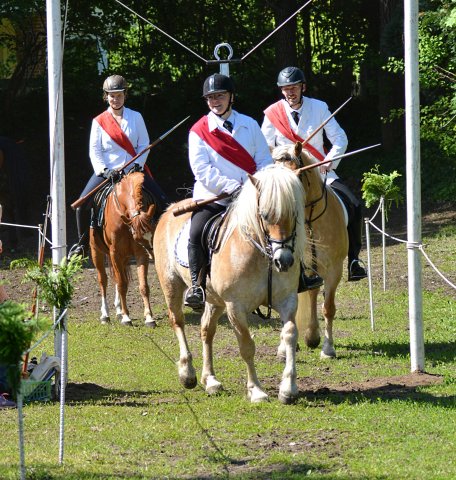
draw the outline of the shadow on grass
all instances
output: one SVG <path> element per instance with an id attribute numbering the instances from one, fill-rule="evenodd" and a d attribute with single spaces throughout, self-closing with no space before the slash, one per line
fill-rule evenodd
<path id="1" fill-rule="evenodd" d="M 344 348 L 353 351 L 363 351 L 367 353 L 372 353 L 384 355 L 391 358 L 398 357 L 404 358 L 410 354 L 410 343 L 386 342 L 373 342 L 368 348 L 353 344 L 345 344 Z M 425 357 L 427 362 L 434 362 L 453 363 L 456 359 L 456 341 L 449 341 L 447 342 L 431 342 L 425 343 Z"/>
<path id="2" fill-rule="evenodd" d="M 411 401 L 422 404 L 430 404 L 445 408 L 454 409 L 456 404 L 456 395 L 444 397 L 435 395 L 421 391 L 417 391 L 417 387 L 395 383 L 393 379 L 390 383 L 384 385 L 371 388 L 353 388 L 350 390 L 342 390 L 335 387 L 324 387 L 311 391 L 300 389 L 299 398 L 304 399 L 310 402 L 317 403 L 320 407 L 320 401 L 329 402 L 336 404 L 346 403 L 353 404 L 363 403 L 367 400 L 373 403 L 395 401 Z"/>
<path id="3" fill-rule="evenodd" d="M 285 467 L 281 465 L 273 466 L 252 468 L 247 466 L 249 460 L 241 461 L 232 460 L 226 464 L 225 472 L 216 473 L 186 474 L 181 475 L 177 474 L 161 476 L 151 473 L 147 474 L 134 472 L 128 473 L 99 473 L 87 472 L 81 469 L 64 468 L 56 466 L 37 465 L 27 469 L 27 480 L 114 480 L 127 478 L 131 480 L 159 480 L 160 478 L 168 480 L 208 480 L 212 479 L 223 480 L 231 479 L 242 480 L 295 480 L 312 474 L 312 478 L 323 480 L 386 480 L 390 477 L 383 475 L 372 475 L 368 477 L 354 474 L 346 475 L 329 473 L 321 467 L 304 463 L 289 465 Z M 237 472 L 239 467 L 241 471 Z"/>
<path id="4" fill-rule="evenodd" d="M 144 407 L 150 405 L 150 396 L 154 395 L 162 396 L 161 403 L 181 401 L 176 396 L 176 392 L 170 389 L 166 391 L 162 390 L 158 391 L 150 390 L 130 391 L 106 388 L 96 384 L 88 383 L 69 383 L 66 388 L 65 393 L 65 404 L 70 405 L 85 403 L 99 403 L 108 406 Z"/>

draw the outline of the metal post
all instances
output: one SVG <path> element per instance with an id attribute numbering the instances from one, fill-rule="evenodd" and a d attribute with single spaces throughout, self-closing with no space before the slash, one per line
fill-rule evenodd
<path id="1" fill-rule="evenodd" d="M 52 260 L 54 265 L 59 265 L 61 261 L 66 255 L 66 219 L 64 145 L 63 96 L 62 61 L 62 49 L 60 0 L 46 0 L 47 39 L 48 47 L 48 80 L 49 102 L 49 118 L 51 199 L 52 249 Z M 64 318 L 55 332 L 54 339 L 54 347 L 55 355 L 59 357 L 62 363 L 67 365 L 67 358 L 62 356 L 67 350 L 62 348 L 63 338 L 65 334 L 66 322 Z M 64 395 L 61 395 L 61 390 L 65 388 L 64 379 L 56 374 L 55 385 L 57 394 L 64 400 Z M 63 445 L 63 428 L 60 429 L 60 445 Z M 54 308 L 54 322 L 59 312 Z M 61 414 L 60 423 L 63 426 L 63 419 Z M 59 458 L 61 464 L 63 459 Z"/>
<path id="2" fill-rule="evenodd" d="M 386 291 L 386 286 L 387 288 L 386 281 L 386 239 L 385 230 L 386 226 L 385 217 L 385 200 L 383 196 L 382 196 L 380 200 L 381 204 L 381 210 L 382 232 L 382 250 L 383 272 L 383 290 Z"/>
<path id="3" fill-rule="evenodd" d="M 375 327 L 374 318 L 373 292 L 372 278 L 371 271 L 371 251 L 370 236 L 370 232 L 369 219 L 365 217 L 366 239 L 367 250 L 368 264 L 368 275 L 369 293 L 370 311 L 371 329 L 373 332 Z"/>
<path id="4" fill-rule="evenodd" d="M 424 343 L 422 313 L 421 259 L 418 247 L 421 243 L 421 187 L 420 164 L 420 136 L 419 113 L 419 80 L 418 57 L 418 0 L 404 0 L 405 82 L 406 155 L 407 213 L 408 279 L 411 368 L 411 372 L 424 371 Z"/>

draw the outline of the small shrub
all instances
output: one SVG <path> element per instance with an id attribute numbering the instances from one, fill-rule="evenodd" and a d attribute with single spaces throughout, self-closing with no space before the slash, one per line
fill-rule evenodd
<path id="1" fill-rule="evenodd" d="M 392 203 L 395 202 L 397 207 L 403 200 L 403 197 L 400 191 L 400 187 L 394 184 L 396 179 L 402 175 L 395 170 L 389 174 L 381 174 L 379 171 L 379 166 L 375 165 L 370 171 L 363 174 L 362 193 L 362 197 L 368 208 L 379 202 L 382 197 L 383 197 L 385 204 L 385 212 L 387 213 L 391 207 Z"/>

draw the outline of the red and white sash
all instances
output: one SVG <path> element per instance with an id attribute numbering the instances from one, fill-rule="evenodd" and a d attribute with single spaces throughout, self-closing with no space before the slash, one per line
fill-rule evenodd
<path id="1" fill-rule="evenodd" d="M 95 120 L 114 142 L 122 148 L 133 157 L 137 154 L 129 138 L 122 130 L 109 111 L 105 111 L 97 116 Z M 151 170 L 144 164 L 144 169 L 147 174 L 152 177 Z"/>
<path id="2" fill-rule="evenodd" d="M 253 175 L 256 171 L 256 165 L 252 157 L 242 145 L 231 136 L 217 128 L 211 131 L 209 131 L 207 116 L 204 116 L 194 124 L 190 130 L 194 132 L 206 143 L 214 150 L 225 159 L 247 172 Z"/>
<path id="3" fill-rule="evenodd" d="M 264 112 L 266 116 L 277 130 L 285 137 L 294 142 L 302 142 L 306 141 L 303 139 L 292 130 L 282 101 L 279 101 L 268 107 Z M 308 143 L 302 147 L 320 161 L 324 161 L 325 156 L 313 146 Z"/>

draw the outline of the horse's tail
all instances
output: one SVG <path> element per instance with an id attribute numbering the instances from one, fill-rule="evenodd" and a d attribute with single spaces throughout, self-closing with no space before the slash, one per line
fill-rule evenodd
<path id="1" fill-rule="evenodd" d="M 312 290 L 298 294 L 298 306 L 296 316 L 296 325 L 298 330 L 299 338 L 304 340 L 306 345 L 311 348 L 316 348 L 320 342 L 320 333 L 317 315 L 317 302 L 312 300 L 312 295 L 318 295 L 318 289 L 316 290 Z"/>

